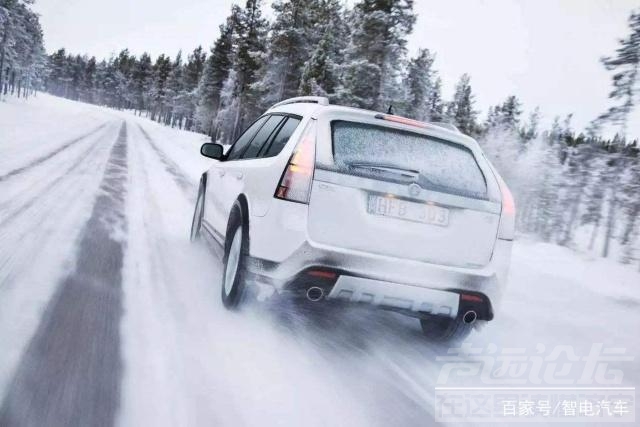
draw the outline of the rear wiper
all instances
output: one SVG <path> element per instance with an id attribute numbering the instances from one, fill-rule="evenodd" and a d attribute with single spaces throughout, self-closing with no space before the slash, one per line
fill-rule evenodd
<path id="1" fill-rule="evenodd" d="M 375 171 L 391 173 L 403 176 L 409 178 L 417 178 L 420 174 L 420 172 L 416 170 L 387 165 L 371 163 L 361 162 L 355 163 L 349 163 L 348 166 L 355 168 L 372 170 Z"/>

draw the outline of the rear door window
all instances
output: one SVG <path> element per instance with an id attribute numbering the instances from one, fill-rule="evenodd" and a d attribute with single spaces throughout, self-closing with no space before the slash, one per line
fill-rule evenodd
<path id="1" fill-rule="evenodd" d="M 426 189 L 477 198 L 487 198 L 487 189 L 485 179 L 471 151 L 462 145 L 416 133 L 371 124 L 343 121 L 332 121 L 332 132 L 334 160 L 335 165 L 340 171 L 356 175 L 397 182 L 416 182 Z"/>
<path id="2" fill-rule="evenodd" d="M 293 117 L 288 117 L 278 132 L 275 136 L 263 155 L 263 157 L 273 157 L 278 155 L 282 150 L 300 123 L 300 119 Z"/>
<path id="3" fill-rule="evenodd" d="M 247 148 L 241 156 L 242 159 L 249 159 L 256 158 L 261 149 L 270 138 L 284 117 L 279 115 L 271 115 L 263 126 L 259 130 Z"/>

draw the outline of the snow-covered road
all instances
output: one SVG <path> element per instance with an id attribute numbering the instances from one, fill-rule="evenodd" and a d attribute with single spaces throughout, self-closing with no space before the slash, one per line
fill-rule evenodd
<path id="1" fill-rule="evenodd" d="M 198 178 L 209 162 L 198 155 L 203 136 L 167 128 L 132 115 L 41 95 L 27 102 L 12 100 L 0 104 L 0 426 L 122 425 L 187 426 L 214 425 L 429 425 L 434 423 L 435 388 L 440 369 L 435 357 L 447 354 L 447 349 L 423 341 L 416 321 L 392 313 L 334 308 L 300 313 L 282 305 L 260 304 L 238 313 L 226 312 L 219 301 L 220 263 L 212 251 L 189 242 L 188 235 Z M 468 340 L 476 348 L 525 348 L 527 354 L 539 353 L 541 347 L 571 346 L 578 355 L 586 355 L 593 344 L 625 348 L 628 356 L 640 355 L 640 273 L 607 261 L 591 259 L 564 248 L 524 240 L 515 245 L 509 290 L 495 320 Z M 637 360 L 611 364 L 624 372 L 623 386 L 634 386 L 640 382 L 640 368 Z M 464 385 L 482 384 L 479 378 L 465 378 Z"/>

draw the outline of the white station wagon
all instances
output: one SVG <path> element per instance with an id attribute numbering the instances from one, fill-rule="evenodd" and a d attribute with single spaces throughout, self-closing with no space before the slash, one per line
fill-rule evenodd
<path id="1" fill-rule="evenodd" d="M 204 235 L 222 247 L 224 268 L 221 300 L 228 309 L 237 307 L 249 285 L 278 294 L 305 297 L 311 301 L 336 300 L 370 304 L 419 318 L 425 335 L 434 340 L 462 339 L 476 326 L 492 319 L 505 287 L 514 235 L 515 204 L 507 186 L 483 154 L 477 142 L 450 125 L 420 122 L 398 116 L 334 105 L 322 97 L 300 97 L 279 102 L 249 126 L 225 154 L 221 144 L 203 144 L 201 154 L 216 160 L 202 176 L 192 226 L 192 241 Z"/>

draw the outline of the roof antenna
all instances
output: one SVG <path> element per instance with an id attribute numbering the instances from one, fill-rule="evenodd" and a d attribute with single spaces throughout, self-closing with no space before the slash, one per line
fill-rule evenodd
<path id="1" fill-rule="evenodd" d="M 392 115 L 394 115 L 393 105 L 391 104 L 390 104 L 388 109 L 387 114 Z"/>

